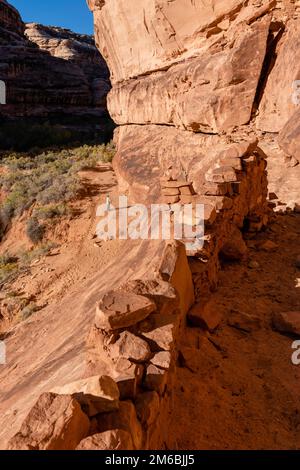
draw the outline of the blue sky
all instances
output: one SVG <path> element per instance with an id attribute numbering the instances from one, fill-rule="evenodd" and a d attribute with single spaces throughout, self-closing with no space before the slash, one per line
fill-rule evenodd
<path id="1" fill-rule="evenodd" d="M 46 25 L 50 25 L 59 26 L 71 29 L 75 32 L 93 34 L 93 17 L 86 4 L 86 0 L 8 0 L 8 2 L 17 8 L 21 14 L 23 21 L 28 22 L 37 22 Z"/>

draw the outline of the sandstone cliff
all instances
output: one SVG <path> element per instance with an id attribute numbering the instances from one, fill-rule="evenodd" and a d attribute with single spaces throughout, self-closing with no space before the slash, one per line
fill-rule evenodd
<path id="1" fill-rule="evenodd" d="M 155 0 L 144 0 L 138 3 L 110 0 L 101 1 L 89 0 L 89 6 L 94 11 L 96 42 L 109 66 L 113 87 L 108 99 L 110 113 L 115 122 L 122 126 L 116 135 L 120 150 L 114 164 L 124 187 L 136 200 L 143 193 L 146 199 L 157 199 L 159 192 L 157 184 L 158 177 L 165 175 L 167 169 L 173 169 L 175 177 L 186 175 L 188 179 L 195 181 L 195 164 L 201 175 L 207 168 L 205 157 L 214 145 L 240 141 L 254 135 L 264 142 L 264 132 L 288 134 L 282 129 L 296 111 L 297 106 L 292 98 L 292 83 L 299 78 L 299 2 L 270 0 L 266 2 L 232 0 L 228 1 Z M 283 156 L 294 156 L 290 142 L 280 137 L 279 141 L 284 153 L 277 157 L 278 165 L 285 166 Z M 271 186 L 276 177 L 277 166 L 274 171 L 270 160 L 269 179 Z M 267 148 L 272 161 L 273 152 L 268 142 Z M 294 118 L 288 127 L 298 126 Z M 147 168 L 147 175 L 142 172 L 138 167 Z M 276 138 L 272 145 L 278 145 Z M 286 199 L 288 195 L 280 194 Z"/>
<path id="2" fill-rule="evenodd" d="M 292 96 L 292 84 L 299 76 L 297 60 L 290 66 L 291 57 L 297 54 L 299 2 L 286 1 L 202 0 L 87 0 L 94 13 L 97 44 L 109 66 L 113 85 L 108 101 L 111 115 L 119 127 L 115 135 L 117 154 L 114 163 L 120 190 L 128 193 L 132 202 L 164 201 L 166 211 L 172 212 L 182 203 L 201 202 L 204 207 L 205 232 L 202 247 L 193 251 L 184 237 L 179 243 L 160 241 L 125 241 L 116 259 L 88 279 L 56 305 L 48 305 L 41 314 L 22 324 L 7 336 L 8 363 L 2 373 L 0 446 L 16 449 L 129 449 L 178 448 L 171 435 L 172 407 L 178 365 L 198 377 L 200 394 L 206 379 L 210 388 L 198 407 L 194 388 L 191 393 L 188 423 L 180 432 L 191 434 L 191 421 L 209 437 L 201 418 L 195 421 L 197 408 L 205 408 L 211 397 L 215 421 L 208 421 L 208 430 L 219 427 L 223 410 L 229 404 L 226 433 L 242 423 L 244 442 L 248 441 L 251 432 L 242 419 L 246 414 L 260 449 L 266 441 L 255 431 L 263 409 L 266 422 L 276 421 L 274 447 L 281 445 L 279 437 L 282 427 L 290 447 L 291 425 L 282 426 L 282 417 L 292 420 L 286 409 L 293 387 L 288 386 L 281 404 L 266 388 L 266 380 L 282 385 L 276 364 L 268 361 L 278 344 L 271 326 L 270 313 L 276 303 L 282 303 L 272 269 L 267 273 L 261 270 L 257 277 L 263 284 L 253 289 L 250 272 L 261 267 L 256 259 L 246 260 L 251 248 L 264 251 L 263 264 L 268 264 L 267 255 L 279 246 L 270 240 L 255 239 L 256 233 L 266 227 L 271 210 L 267 203 L 268 188 L 278 188 L 282 196 L 298 200 L 299 190 L 297 140 L 299 136 L 299 110 Z M 219 310 L 211 300 L 218 286 L 219 272 L 224 260 L 244 262 L 238 278 L 236 263 L 230 274 L 224 269 L 223 276 L 234 283 L 233 298 L 249 283 L 242 307 L 251 311 L 245 314 L 231 309 L 235 299 L 229 301 L 228 319 L 238 337 L 222 335 L 226 327 Z M 248 344 L 247 334 L 261 328 L 258 347 L 257 336 L 244 354 L 252 361 L 245 366 L 246 375 L 241 378 L 240 355 L 230 347 L 240 350 L 242 342 Z M 290 296 L 292 309 L 296 305 L 295 268 L 288 258 L 289 277 L 284 280 L 285 301 Z M 186 320 L 203 330 L 192 337 L 185 327 Z M 39 39 L 39 44 L 53 54 L 52 40 Z M 280 361 L 290 345 L 282 342 L 282 348 L 275 351 Z M 221 393 L 215 397 L 218 369 L 220 373 Z M 180 402 L 185 401 L 182 397 L 188 384 L 180 382 Z M 273 287 L 272 296 L 263 304 L 262 296 Z M 256 405 L 254 394 L 261 395 L 261 408 Z M 206 345 L 213 349 L 215 356 L 208 358 Z M 278 406 L 271 419 L 268 406 Z M 222 322 L 220 336 L 211 336 Z M 264 422 L 262 433 L 273 435 Z M 179 350 L 178 343 L 184 338 L 187 346 Z M 283 256 L 279 248 L 274 258 L 276 262 Z M 243 413 L 233 413 L 243 401 Z M 275 226 L 278 241 L 285 237 Z M 248 398 L 255 404 L 249 414 Z M 248 381 L 255 385 L 247 391 Z M 269 345 L 267 353 L 260 347 Z M 248 374 L 259 377 L 259 383 Z M 292 234 L 288 244 L 298 235 Z"/>
<path id="3" fill-rule="evenodd" d="M 99 120 L 106 115 L 106 95 L 110 88 L 109 73 L 105 62 L 97 50 L 92 37 L 76 34 L 63 29 L 46 27 L 36 24 L 25 25 L 16 9 L 4 0 L 0 0 L 0 79 L 6 82 L 7 90 L 7 105 L 0 107 L 0 117 L 5 118 L 53 118 L 55 123 L 65 117 L 72 118 L 81 117 L 83 121 L 89 117 Z"/>

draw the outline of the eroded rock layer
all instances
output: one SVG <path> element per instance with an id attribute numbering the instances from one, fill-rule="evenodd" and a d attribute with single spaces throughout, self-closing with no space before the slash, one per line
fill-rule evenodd
<path id="1" fill-rule="evenodd" d="M 179 171 L 190 181 L 199 186 L 194 170 L 195 160 L 197 166 L 206 165 L 205 154 L 212 152 L 212 147 L 246 140 L 255 133 L 270 155 L 269 180 L 280 193 L 281 199 L 287 202 L 288 194 L 282 192 L 277 180 L 278 169 L 285 166 L 284 157 L 296 158 L 284 127 L 297 109 L 298 88 L 292 88 L 299 77 L 298 50 L 300 5 L 298 1 L 229 1 L 192 1 L 142 0 L 137 7 L 134 3 L 112 0 L 95 1 L 88 0 L 89 6 L 94 12 L 96 42 L 110 68 L 113 86 L 108 99 L 109 110 L 113 118 L 122 128 L 116 135 L 118 150 L 115 166 L 125 186 L 140 185 L 140 180 L 145 179 L 141 189 L 153 193 L 153 180 L 149 183 L 149 175 L 164 177 L 167 169 Z M 274 149 L 278 150 L 277 133 L 283 131 L 285 136 L 280 155 L 276 160 Z M 265 139 L 265 131 L 274 135 L 274 139 Z M 289 186 L 287 176 L 283 187 Z M 133 167 L 136 175 L 133 179 Z"/>

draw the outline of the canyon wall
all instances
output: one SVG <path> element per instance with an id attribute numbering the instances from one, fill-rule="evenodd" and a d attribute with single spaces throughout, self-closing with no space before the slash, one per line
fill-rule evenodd
<path id="1" fill-rule="evenodd" d="M 199 187 L 201 177 L 207 169 L 207 154 L 212 152 L 213 147 L 245 141 L 255 135 L 270 153 L 269 180 L 284 198 L 288 197 L 281 189 L 283 181 L 277 186 L 277 174 L 280 168 L 285 167 L 284 157 L 290 159 L 295 157 L 288 134 L 299 135 L 290 126 L 300 126 L 292 116 L 297 110 L 292 84 L 299 78 L 299 1 L 238 1 L 144 0 L 137 3 L 112 0 L 87 0 L 94 13 L 96 42 L 110 69 L 113 87 L 108 98 L 108 105 L 112 118 L 120 127 L 115 136 L 118 149 L 115 165 L 123 190 L 127 190 L 132 200 L 155 200 L 159 198 L 158 178 L 170 173 L 176 178 L 186 177 Z M 274 148 L 278 150 L 277 134 L 281 131 L 285 137 L 279 135 L 280 155 L 274 155 Z M 290 118 L 288 133 L 284 127 Z M 265 133 L 273 134 L 265 140 Z M 289 175 L 283 185 L 289 184 Z"/>
<path id="2" fill-rule="evenodd" d="M 292 47 L 297 55 L 299 2 L 222 0 L 88 0 L 95 17 L 96 43 L 111 70 L 112 87 L 108 100 L 110 113 L 119 127 L 115 134 L 117 153 L 114 163 L 121 192 L 125 191 L 133 202 L 164 202 L 170 212 L 181 204 L 202 202 L 204 208 L 205 232 L 201 248 L 191 249 L 189 241 L 126 241 L 119 258 L 91 279 L 78 291 L 55 306 L 49 306 L 42 313 L 14 330 L 7 339 L 9 363 L 2 374 L 0 446 L 12 449 L 148 449 L 170 447 L 168 428 L 174 378 L 178 356 L 177 342 L 187 317 L 197 325 L 202 322 L 207 300 L 217 288 L 220 259 L 239 260 L 248 254 L 242 234 L 249 232 L 250 238 L 267 224 L 270 209 L 267 204 L 268 184 L 277 187 L 276 173 L 281 175 L 278 186 L 282 195 L 298 199 L 299 187 L 293 192 L 293 180 L 298 170 L 299 109 L 293 95 L 293 84 L 299 77 L 297 60 L 290 66 Z M 38 39 L 45 49 L 53 54 L 50 42 Z M 288 164 L 291 172 L 282 170 Z"/>
<path id="3" fill-rule="evenodd" d="M 52 118 L 61 119 L 65 116 L 70 118 L 81 117 L 84 122 L 84 117 L 91 117 L 99 120 L 106 115 L 106 96 L 110 88 L 109 73 L 105 62 L 96 48 L 92 37 L 77 34 L 63 29 L 46 27 L 36 24 L 24 24 L 17 10 L 4 0 L 0 0 L 0 79 L 5 81 L 7 90 L 7 104 L 0 107 L 0 118 Z"/>

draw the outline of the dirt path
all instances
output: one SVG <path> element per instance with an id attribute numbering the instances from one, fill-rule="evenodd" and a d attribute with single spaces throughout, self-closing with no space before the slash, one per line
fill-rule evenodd
<path id="1" fill-rule="evenodd" d="M 272 313 L 300 309 L 300 272 L 295 266 L 296 257 L 300 254 L 300 215 L 276 216 L 266 232 L 259 234 L 255 240 L 249 241 L 250 251 L 249 259 L 258 263 L 258 267 L 250 269 L 247 263 L 224 266 L 220 276 L 220 286 L 214 297 L 217 308 L 223 311 L 223 322 L 214 334 L 205 333 L 197 328 L 186 328 L 180 347 L 186 358 L 186 365 L 177 369 L 178 377 L 175 393 L 172 428 L 174 444 L 178 449 L 300 449 L 300 366 L 293 365 L 291 361 L 293 337 L 282 335 L 272 329 Z M 265 252 L 258 248 L 260 241 L 268 239 L 279 245 L 274 252 Z M 240 321 L 240 326 L 245 327 L 245 317 L 243 313 L 250 315 L 253 321 L 249 331 L 229 325 L 234 319 Z"/>
<path id="2" fill-rule="evenodd" d="M 0 319 L 0 334 L 6 331 L 20 321 L 19 307 L 22 303 L 22 299 L 28 299 L 36 305 L 38 310 L 61 300 L 66 294 L 76 290 L 85 280 L 111 261 L 118 253 L 122 246 L 121 242 L 117 240 L 108 241 L 104 243 L 96 243 L 94 236 L 97 222 L 96 217 L 96 211 L 99 204 L 105 201 L 106 194 L 110 194 L 112 198 L 116 199 L 118 190 L 114 172 L 110 164 L 101 164 L 98 169 L 79 172 L 83 185 L 83 189 L 81 197 L 72 203 L 72 209 L 75 215 L 70 220 L 66 219 L 56 223 L 47 235 L 48 239 L 57 243 L 57 247 L 47 255 L 33 261 L 29 268 L 24 273 L 20 273 L 15 280 L 4 286 L 0 298 L 4 318 Z M 18 222 L 13 227 L 7 238 L 1 245 L 2 252 L 16 253 L 28 243 L 24 230 L 25 226 L 24 222 Z"/>

